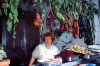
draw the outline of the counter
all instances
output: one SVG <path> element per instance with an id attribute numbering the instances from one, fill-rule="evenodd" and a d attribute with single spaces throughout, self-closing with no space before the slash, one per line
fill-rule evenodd
<path id="1" fill-rule="evenodd" d="M 71 62 L 64 63 L 60 66 L 73 66 L 81 63 L 82 59 L 79 59 L 79 60 Z"/>
<path id="2" fill-rule="evenodd" d="M 73 61 L 73 62 L 66 62 L 66 63 L 64 63 L 61 66 L 74 66 L 74 65 L 78 65 L 78 64 L 96 64 L 96 66 L 100 66 L 100 53 L 99 54 L 96 54 L 96 56 L 93 56 L 89 58 L 85 58 L 85 56 L 78 60 L 77 61 Z M 86 55 L 87 56 L 87 55 Z M 97 56 L 97 57 L 96 56 Z"/>
<path id="3" fill-rule="evenodd" d="M 77 66 L 81 64 L 89 64 L 93 63 L 91 64 L 96 64 L 96 66 L 100 66 L 100 53 L 98 53 L 94 55 L 83 55 L 85 54 L 80 55 L 79 59 L 75 61 L 66 62 L 62 62 L 62 65 L 60 66 Z"/>

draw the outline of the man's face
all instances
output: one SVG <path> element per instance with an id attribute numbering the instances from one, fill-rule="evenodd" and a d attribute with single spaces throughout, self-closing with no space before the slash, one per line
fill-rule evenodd
<path id="1" fill-rule="evenodd" d="M 36 14 L 36 18 L 34 22 L 34 26 L 37 28 L 40 28 L 42 24 L 42 19 L 41 19 L 39 14 L 37 12 Z"/>
<path id="2" fill-rule="evenodd" d="M 42 20 L 35 20 L 34 22 L 34 26 L 38 28 L 40 28 L 42 24 Z"/>

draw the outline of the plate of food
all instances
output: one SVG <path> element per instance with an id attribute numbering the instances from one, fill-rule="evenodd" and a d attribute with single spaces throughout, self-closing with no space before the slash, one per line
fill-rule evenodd
<path id="1" fill-rule="evenodd" d="M 93 55 L 94 53 L 87 49 L 87 48 L 79 46 L 80 45 L 71 45 L 69 49 L 69 50 L 77 53 L 84 54 Z"/>

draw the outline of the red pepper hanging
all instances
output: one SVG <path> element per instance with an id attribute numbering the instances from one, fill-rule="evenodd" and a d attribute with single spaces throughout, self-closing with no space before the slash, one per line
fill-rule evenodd
<path id="1" fill-rule="evenodd" d="M 76 19 L 74 19 L 72 27 L 73 31 L 72 33 L 74 38 L 77 38 L 79 34 L 79 29 L 78 20 Z"/>

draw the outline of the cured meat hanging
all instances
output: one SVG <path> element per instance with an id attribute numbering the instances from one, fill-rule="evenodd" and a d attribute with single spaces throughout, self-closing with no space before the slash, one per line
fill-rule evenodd
<path id="1" fill-rule="evenodd" d="M 93 43 L 93 39 L 92 34 L 91 27 L 89 19 L 87 19 L 83 16 L 85 15 L 80 14 L 79 17 L 79 21 L 78 19 L 79 23 L 79 30 L 80 30 L 79 34 L 79 38 L 83 38 L 84 36 L 84 42 L 88 45 L 92 45 Z"/>
<path id="2" fill-rule="evenodd" d="M 46 26 L 50 27 L 50 31 L 55 31 L 56 27 L 55 28 L 56 23 L 55 20 L 60 18 L 55 17 L 54 12 L 52 10 L 48 10 L 50 11 L 47 11 L 46 16 Z M 60 26 L 60 30 L 63 32 L 66 31 L 70 32 L 70 28 L 72 27 L 70 20 L 70 18 L 68 14 L 68 12 L 67 14 L 65 11 L 64 16 L 66 22 L 65 23 L 61 22 Z"/>
<path id="3" fill-rule="evenodd" d="M 67 24 L 65 23 L 66 24 L 61 23 L 60 25 L 60 29 L 62 32 L 66 31 L 70 31 Z"/>
<path id="4" fill-rule="evenodd" d="M 67 22 L 68 27 L 71 28 L 72 26 L 70 20 L 70 15 L 69 17 L 68 13 L 65 13 L 64 17 Z"/>
<path id="5" fill-rule="evenodd" d="M 77 38 L 79 34 L 79 29 L 78 20 L 76 19 L 74 19 L 72 27 L 73 31 L 72 32 L 74 38 Z"/>
<path id="6" fill-rule="evenodd" d="M 55 23 L 56 25 L 55 19 L 56 19 L 52 10 L 49 10 L 46 14 L 46 26 L 49 26 L 50 27 L 50 31 L 54 31 L 55 29 Z"/>
<path id="7" fill-rule="evenodd" d="M 62 32 L 66 31 L 70 32 L 70 30 L 72 26 L 70 20 L 70 15 L 69 17 L 68 13 L 65 12 L 64 17 L 66 21 L 66 23 L 62 24 L 64 23 L 61 23 L 60 28 L 60 29 Z"/>

